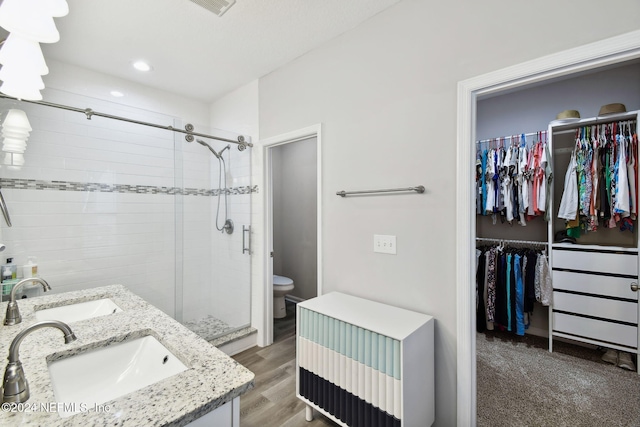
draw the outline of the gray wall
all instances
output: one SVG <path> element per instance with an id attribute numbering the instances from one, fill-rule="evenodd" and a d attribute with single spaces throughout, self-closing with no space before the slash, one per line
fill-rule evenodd
<path id="1" fill-rule="evenodd" d="M 457 87 L 458 81 L 639 28 L 640 1 L 635 0 L 615 1 L 616 25 L 590 25 L 588 31 L 577 31 L 574 22 L 593 22 L 594 11 L 602 8 L 601 2 L 540 0 L 536 2 L 515 2 L 506 0 L 437 2 L 422 0 L 404 0 L 366 22 L 270 74 L 260 79 L 260 134 L 263 139 L 322 122 L 323 292 L 338 291 L 433 315 L 436 320 L 435 346 L 436 382 L 436 426 L 456 426 L 456 330 L 455 251 Z M 340 198 L 334 194 L 339 190 L 404 187 L 426 185 L 426 194 Z M 397 235 L 397 256 L 372 252 L 373 234 Z M 544 23 L 544 31 L 536 31 L 536 23 Z"/>
<path id="2" fill-rule="evenodd" d="M 274 257 L 273 261 L 274 273 L 291 278 L 294 282 L 295 288 L 290 294 L 301 299 L 307 299 L 317 296 L 317 138 L 308 139 L 278 146 L 272 149 L 273 221 L 273 241 Z"/>
<path id="3" fill-rule="evenodd" d="M 640 64 L 638 62 L 551 83 L 504 95 L 481 100 L 477 103 L 477 139 L 485 139 L 508 135 L 546 130 L 550 121 L 554 120 L 559 112 L 569 109 L 578 110 L 583 118 L 596 117 L 602 105 L 617 102 L 624 103 L 628 111 L 640 109 Z"/>

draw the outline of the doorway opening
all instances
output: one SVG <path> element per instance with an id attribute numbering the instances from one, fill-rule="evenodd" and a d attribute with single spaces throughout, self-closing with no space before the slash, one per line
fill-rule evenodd
<path id="1" fill-rule="evenodd" d="M 274 342 L 274 333 L 287 333 L 295 324 L 295 303 L 321 295 L 322 284 L 321 205 L 321 142 L 320 125 L 316 125 L 263 141 L 265 197 L 265 278 L 264 319 L 266 346 Z"/>
<path id="2" fill-rule="evenodd" d="M 457 267 L 457 421 L 458 425 L 476 426 L 476 348 L 475 289 L 469 285 L 475 281 L 475 241 L 476 233 L 475 210 L 475 153 L 477 100 L 481 98 L 531 87 L 581 73 L 600 69 L 640 58 L 640 30 L 541 58 L 458 83 L 458 150 L 457 167 L 459 179 L 457 183 L 457 222 L 458 226 L 456 263 Z"/>

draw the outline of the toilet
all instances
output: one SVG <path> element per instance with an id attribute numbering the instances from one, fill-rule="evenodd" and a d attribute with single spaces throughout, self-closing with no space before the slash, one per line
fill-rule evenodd
<path id="1" fill-rule="evenodd" d="M 286 317 L 285 295 L 290 292 L 294 289 L 294 285 L 293 280 L 287 277 L 277 275 L 273 274 L 273 317 L 277 319 Z"/>

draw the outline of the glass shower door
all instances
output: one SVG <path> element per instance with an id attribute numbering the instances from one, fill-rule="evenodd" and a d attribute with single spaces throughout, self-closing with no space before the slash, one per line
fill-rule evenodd
<path id="1" fill-rule="evenodd" d="M 203 338 L 210 341 L 250 325 L 251 261 L 249 251 L 243 250 L 248 244 L 248 232 L 242 232 L 249 228 L 251 216 L 251 149 L 239 151 L 237 145 L 206 138 L 198 138 L 210 147 L 195 142 L 189 143 L 179 136 L 176 142 L 176 167 L 179 162 L 182 172 L 180 185 L 175 185 L 182 189 L 182 194 L 176 198 L 177 247 L 176 260 L 182 266 L 176 272 L 176 318 Z M 200 131 L 215 135 L 215 131 Z"/>

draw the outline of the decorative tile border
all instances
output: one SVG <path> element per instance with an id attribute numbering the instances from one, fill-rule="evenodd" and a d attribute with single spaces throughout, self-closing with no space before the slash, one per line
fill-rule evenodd
<path id="1" fill-rule="evenodd" d="M 147 194 L 185 195 L 206 196 L 217 196 L 219 193 L 231 195 L 237 195 L 254 193 L 258 193 L 258 185 L 228 188 L 223 190 L 215 189 L 205 189 L 149 186 L 122 184 L 115 184 L 89 183 L 61 181 L 52 181 L 24 179 L 0 178 L 0 187 L 8 189 L 43 190 L 94 192 Z"/>

